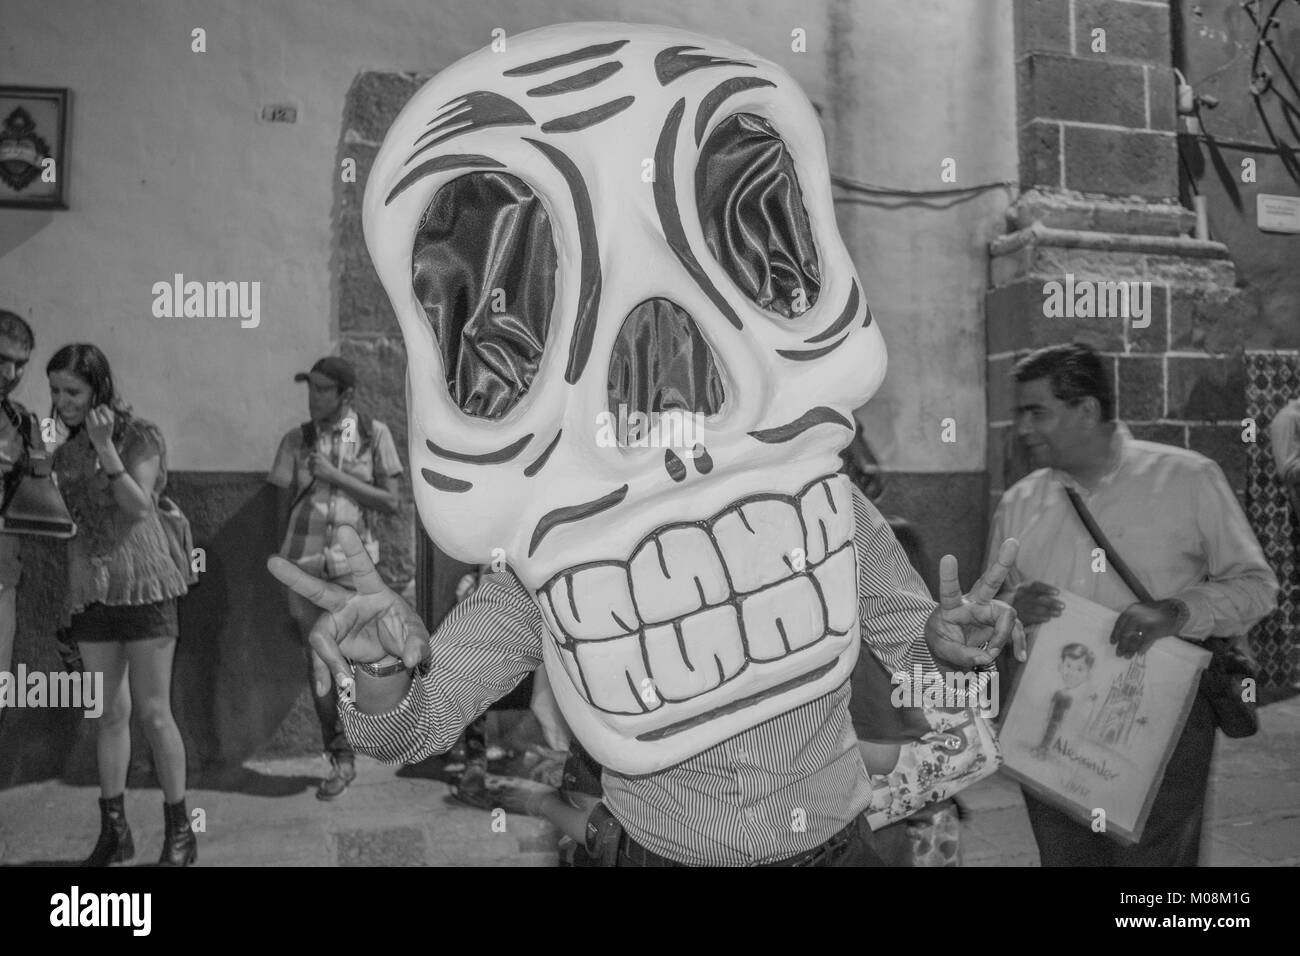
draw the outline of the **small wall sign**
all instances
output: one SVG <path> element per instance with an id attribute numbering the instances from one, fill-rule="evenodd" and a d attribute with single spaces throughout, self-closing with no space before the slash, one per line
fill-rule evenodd
<path id="1" fill-rule="evenodd" d="M 1289 196 L 1259 193 L 1257 197 L 1257 226 L 1261 231 L 1300 234 L 1300 196 Z"/>

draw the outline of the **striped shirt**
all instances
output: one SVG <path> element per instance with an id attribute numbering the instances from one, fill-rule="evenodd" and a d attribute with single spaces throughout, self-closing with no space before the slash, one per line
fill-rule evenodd
<path id="1" fill-rule="evenodd" d="M 818 846 L 854 820 L 870 804 L 871 788 L 848 713 L 849 682 L 838 689 L 731 738 L 684 762 L 654 774 L 630 777 L 607 770 L 603 773 L 604 803 L 635 840 L 656 853 L 687 864 L 744 866 L 782 860 Z M 347 735 L 357 751 L 393 763 L 413 763 L 451 748 L 463 728 L 542 662 L 543 623 L 531 598 L 512 574 L 485 574 L 476 592 L 454 607 L 431 640 L 431 667 L 396 708 L 380 715 L 362 714 L 347 700 L 339 706 Z M 879 511 L 854 489 L 855 544 L 858 561 L 858 602 L 862 639 L 889 671 L 909 671 L 915 663 L 930 673 L 936 669 L 924 640 L 925 621 L 936 606 Z"/>

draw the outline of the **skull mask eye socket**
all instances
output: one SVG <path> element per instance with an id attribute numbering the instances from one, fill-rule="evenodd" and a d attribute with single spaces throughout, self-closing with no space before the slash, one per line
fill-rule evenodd
<path id="1" fill-rule="evenodd" d="M 443 361 L 452 400 L 469 416 L 496 420 L 507 414 L 526 394 L 537 371 L 545 345 L 553 303 L 557 256 L 549 217 L 535 192 L 515 176 L 495 172 L 466 174 L 445 185 L 432 197 L 413 242 L 413 288 L 434 333 Z"/>
<path id="2" fill-rule="evenodd" d="M 727 118 L 714 129 L 701 150 L 695 177 L 697 209 L 704 237 L 715 259 L 753 303 L 787 318 L 799 315 L 815 304 L 820 286 L 820 270 L 815 244 L 792 158 L 783 141 L 763 118 L 742 112 Z"/>

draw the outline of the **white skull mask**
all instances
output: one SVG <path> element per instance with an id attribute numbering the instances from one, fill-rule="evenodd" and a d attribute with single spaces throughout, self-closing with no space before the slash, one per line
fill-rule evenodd
<path id="1" fill-rule="evenodd" d="M 822 134 L 812 107 L 786 71 L 730 44 L 664 27 L 600 23 L 554 26 L 508 38 L 505 51 L 480 50 L 443 71 L 416 94 L 391 126 L 367 183 L 363 220 L 368 248 L 400 322 L 407 349 L 411 456 L 417 505 L 430 536 L 449 555 L 480 564 L 503 556 L 541 608 L 546 671 L 570 726 L 597 760 L 618 772 L 658 771 L 840 686 L 856 662 L 858 626 L 852 506 L 837 452 L 853 438 L 852 412 L 872 395 L 884 375 L 886 351 L 835 223 Z M 653 416 L 640 441 L 607 441 L 621 404 L 635 412 L 697 413 Z M 669 433 L 692 421 L 701 423 L 698 436 Z"/>

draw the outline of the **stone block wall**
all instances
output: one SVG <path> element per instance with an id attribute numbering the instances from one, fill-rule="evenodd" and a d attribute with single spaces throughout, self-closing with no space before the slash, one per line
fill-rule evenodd
<path id="1" fill-rule="evenodd" d="M 1177 203 L 1179 165 L 1169 5 L 1155 0 L 1015 0 L 1016 43 L 1021 195 L 1008 212 L 1008 233 L 990 243 L 990 287 L 986 297 L 989 490 L 991 507 L 1030 468 L 1015 433 L 1011 371 L 1016 361 L 1037 347 L 1068 342 L 1087 343 L 1111 362 L 1117 415 L 1138 438 L 1193 449 L 1218 463 L 1259 530 L 1270 526 L 1259 503 L 1261 448 L 1250 442 L 1243 421 L 1252 415 L 1247 373 L 1262 320 L 1258 296 L 1242 286 L 1226 244 L 1192 237 L 1195 215 Z M 1049 283 L 1134 283 L 1149 292 L 1142 316 L 1121 308 L 1069 319 L 1048 308 Z M 1293 641 L 1272 617 L 1251 633 L 1257 652 L 1275 662 L 1264 683 L 1285 683 L 1295 660 Z M 1261 540 L 1280 574 L 1277 542 L 1265 534 Z"/>
<path id="2" fill-rule="evenodd" d="M 1169 5 L 1155 0 L 1015 0 L 1015 21 L 1022 194 L 1008 213 L 1009 233 L 990 244 L 990 289 L 986 298 L 990 494 L 993 501 L 1029 469 L 1015 442 L 1010 372 L 1018 358 L 1042 346 L 1072 341 L 1085 343 L 1110 358 L 1119 416 L 1136 436 L 1198 450 L 1219 462 L 1239 496 L 1246 488 L 1246 453 L 1241 433 L 1246 404 L 1241 331 L 1255 313 L 1236 286 L 1236 272 L 1224 244 L 1191 238 L 1195 216 L 1178 203 L 1178 152 Z M 1148 292 L 1145 314 L 1048 317 L 1048 282 L 1140 283 Z"/>
<path id="3" fill-rule="evenodd" d="M 335 169 L 341 169 L 346 158 L 355 161 L 355 182 L 345 182 L 340 175 L 335 185 L 333 279 L 338 310 L 338 352 L 354 364 L 359 377 L 358 413 L 389 424 L 405 469 L 402 482 L 402 507 L 399 515 L 379 518 L 375 529 L 381 544 L 380 574 L 395 588 L 402 591 L 416 575 L 415 536 L 419 521 L 412 498 L 409 467 L 404 346 L 397 320 L 366 249 L 362 227 L 362 203 L 370 169 L 387 130 L 403 106 L 433 74 L 369 71 L 359 74 L 347 93 Z"/>
<path id="4" fill-rule="evenodd" d="M 1192 258 L 1178 264 L 1186 273 L 1182 283 L 1161 275 L 1173 271 L 1172 257 L 1143 251 L 1141 237 L 1130 237 L 1127 251 L 1101 253 L 1037 241 L 1033 253 L 1023 261 L 1024 273 L 990 290 L 986 300 L 989 357 L 988 389 L 990 493 L 996 498 L 1029 468 L 1014 446 L 1013 391 L 1009 376 L 1016 361 L 1036 348 L 1064 342 L 1082 342 L 1109 357 L 1116 394 L 1116 412 L 1138 438 L 1169 443 L 1199 451 L 1217 461 L 1240 496 L 1246 488 L 1246 448 L 1240 437 L 1246 412 L 1244 354 L 1217 335 L 1219 322 L 1229 322 L 1240 297 L 1221 281 L 1224 258 Z M 1149 315 L 1142 319 L 1117 317 L 1051 318 L 1044 315 L 1047 282 L 1064 282 L 1067 272 L 1077 280 L 1149 282 Z M 1205 254 L 1213 244 L 1185 241 L 1188 251 Z M 1219 348 L 1211 348 L 1209 329 L 1220 342 Z"/>
<path id="5" fill-rule="evenodd" d="M 1019 139 L 1022 188 L 1036 187 L 1161 198 L 1177 195 L 1177 157 L 1175 147 L 1175 85 L 1171 66 L 1170 16 L 1167 3 L 1144 0 L 1017 0 L 1015 7 Z"/>

